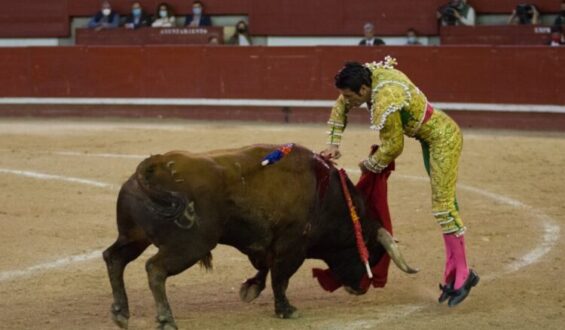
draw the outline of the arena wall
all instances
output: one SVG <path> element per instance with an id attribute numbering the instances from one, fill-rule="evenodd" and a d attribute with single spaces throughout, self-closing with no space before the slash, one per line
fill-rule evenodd
<path id="1" fill-rule="evenodd" d="M 486 110 L 497 110 L 496 105 L 546 105 L 565 106 L 565 71 L 561 69 L 565 60 L 565 49 L 544 47 L 498 47 L 488 46 L 466 47 L 451 46 L 433 47 L 384 47 L 371 49 L 354 47 L 212 47 L 208 46 L 82 47 L 61 47 L 0 48 L 0 102 L 4 114 L 25 114 L 24 107 L 11 105 L 5 98 L 73 98 L 214 99 L 305 100 L 332 100 L 338 95 L 333 85 L 333 77 L 346 60 L 366 62 L 381 59 L 388 54 L 398 59 L 399 65 L 426 94 L 433 103 L 488 104 Z M 280 118 L 296 118 L 298 111 L 276 107 Z M 69 111 L 62 105 L 60 115 Z M 204 109 L 208 107 L 186 106 L 190 108 Z M 234 111 L 228 105 L 224 111 Z"/>
<path id="2" fill-rule="evenodd" d="M 0 48 L 0 97 L 145 97 L 281 99 L 333 99 L 336 93 L 332 78 L 345 61 L 352 60 L 363 62 L 378 60 L 387 55 L 397 58 L 400 67 L 435 102 L 506 103 L 517 104 L 565 104 L 565 71 L 562 66 L 565 61 L 565 49 L 544 47 L 492 47 L 488 46 L 466 47 L 388 47 L 371 49 L 352 47 L 204 47 L 193 46 L 85 47 L 63 47 Z"/>

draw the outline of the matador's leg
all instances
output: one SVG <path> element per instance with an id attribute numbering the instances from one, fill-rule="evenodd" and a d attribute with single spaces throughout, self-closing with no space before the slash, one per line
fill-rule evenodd
<path id="1" fill-rule="evenodd" d="M 446 263 L 442 288 L 443 292 L 439 299 L 440 303 L 450 298 L 449 306 L 453 306 L 462 301 L 467 295 L 471 287 L 467 280 L 478 281 L 478 276 L 468 268 L 466 259 L 464 237 L 465 228 L 459 214 L 455 195 L 458 165 L 462 144 L 462 138 L 457 126 L 446 123 L 440 138 L 430 145 L 422 142 L 424 161 L 431 181 L 432 191 L 432 208 L 434 217 L 443 230 L 446 255 Z M 457 292 L 464 293 L 455 298 Z M 465 291 L 464 286 L 469 288 Z"/>

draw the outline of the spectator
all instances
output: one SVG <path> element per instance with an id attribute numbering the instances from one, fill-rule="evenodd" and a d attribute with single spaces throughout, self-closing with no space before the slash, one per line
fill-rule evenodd
<path id="1" fill-rule="evenodd" d="M 151 26 L 151 19 L 145 12 L 142 8 L 140 2 L 136 1 L 132 3 L 131 13 L 127 16 L 125 24 L 125 28 L 131 29 L 135 29 L 140 27 L 144 27 Z"/>
<path id="2" fill-rule="evenodd" d="M 450 0 L 448 4 L 440 7 L 437 12 L 437 18 L 441 21 L 441 25 L 444 26 L 462 25 L 467 26 L 475 26 L 476 16 L 474 8 L 469 5 L 466 0 Z"/>
<path id="3" fill-rule="evenodd" d="M 513 11 L 507 24 L 513 24 L 528 25 L 532 24 L 534 25 L 539 23 L 539 18 L 540 14 L 538 10 L 534 5 L 530 4 L 523 3 L 517 5 Z"/>
<path id="4" fill-rule="evenodd" d="M 384 41 L 381 39 L 374 37 L 374 26 L 373 24 L 368 22 L 364 24 L 363 30 L 364 28 L 364 34 L 365 38 L 362 39 L 359 43 L 359 45 L 364 46 L 372 46 L 385 45 Z"/>
<path id="5" fill-rule="evenodd" d="M 96 30 L 116 28 L 119 26 L 120 18 L 119 14 L 111 9 L 111 4 L 107 1 L 103 1 L 101 5 L 101 10 L 93 17 L 91 19 L 88 24 L 88 27 Z"/>
<path id="6" fill-rule="evenodd" d="M 248 26 L 246 22 L 242 20 L 236 24 L 236 30 L 234 34 L 230 39 L 228 43 L 232 45 L 246 46 L 250 46 L 252 44 L 249 35 Z"/>
<path id="7" fill-rule="evenodd" d="M 552 29 L 551 38 L 549 44 L 551 47 L 561 46 L 565 45 L 565 37 L 562 30 L 561 26 L 554 26 Z"/>
<path id="8" fill-rule="evenodd" d="M 564 24 L 565 26 L 565 1 L 562 1 L 561 5 L 561 9 L 560 12 L 555 20 L 554 25 L 555 26 L 559 26 L 563 29 Z"/>
<path id="9" fill-rule="evenodd" d="M 155 18 L 152 24 L 152 27 L 176 27 L 176 19 L 172 10 L 167 3 L 162 3 L 158 5 L 157 10 L 155 14 Z"/>
<path id="10" fill-rule="evenodd" d="M 192 15 L 186 15 L 185 26 L 195 27 L 206 26 L 212 26 L 210 17 L 204 14 L 204 4 L 200 1 L 197 0 L 193 2 L 192 9 Z"/>
<path id="11" fill-rule="evenodd" d="M 217 36 L 210 36 L 208 40 L 208 44 L 212 45 L 216 45 L 220 44 L 219 40 Z"/>
<path id="12" fill-rule="evenodd" d="M 407 31 L 407 40 L 406 45 L 421 45 L 421 44 L 418 39 L 417 33 L 416 33 L 415 29 L 411 28 Z"/>

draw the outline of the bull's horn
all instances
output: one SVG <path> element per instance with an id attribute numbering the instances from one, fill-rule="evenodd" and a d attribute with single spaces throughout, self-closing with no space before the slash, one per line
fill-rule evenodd
<path id="1" fill-rule="evenodd" d="M 175 161 L 172 161 L 172 160 L 168 162 L 167 161 L 166 165 L 169 169 L 170 168 L 175 165 Z"/>
<path id="2" fill-rule="evenodd" d="M 401 253 L 398 246 L 395 241 L 391 234 L 384 228 L 379 228 L 377 239 L 383 246 L 386 250 L 388 254 L 399 269 L 400 269 L 406 273 L 413 274 L 418 272 L 420 270 L 412 268 L 408 265 Z"/>

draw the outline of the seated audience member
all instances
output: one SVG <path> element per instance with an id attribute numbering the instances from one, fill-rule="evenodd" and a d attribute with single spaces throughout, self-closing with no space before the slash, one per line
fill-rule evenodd
<path id="1" fill-rule="evenodd" d="M 132 3 L 131 13 L 127 16 L 126 21 L 124 27 L 130 29 L 135 29 L 140 27 L 144 27 L 151 26 L 151 18 L 145 12 L 142 8 L 140 2 L 136 1 Z"/>
<path id="2" fill-rule="evenodd" d="M 363 26 L 364 32 L 364 36 L 365 36 L 359 43 L 359 45 L 364 46 L 372 46 L 385 45 L 384 41 L 381 39 L 374 37 L 374 25 L 371 23 L 365 23 L 364 28 Z"/>
<path id="3" fill-rule="evenodd" d="M 438 10 L 436 14 L 437 18 L 441 21 L 441 25 L 444 26 L 462 25 L 467 26 L 475 26 L 476 16 L 474 8 L 469 5 L 466 0 L 450 0 L 448 4 L 441 6 Z"/>
<path id="4" fill-rule="evenodd" d="M 407 31 L 407 38 L 406 45 L 421 45 L 421 44 L 418 39 L 417 33 L 416 33 L 415 29 L 411 28 Z"/>
<path id="5" fill-rule="evenodd" d="M 211 20 L 209 16 L 205 15 L 204 10 L 204 6 L 202 2 L 197 0 L 193 2 L 192 9 L 192 15 L 187 15 L 185 21 L 185 26 L 195 27 L 206 26 L 211 26 Z"/>
<path id="6" fill-rule="evenodd" d="M 560 11 L 554 22 L 554 26 L 561 26 L 562 28 L 563 29 L 565 25 L 565 0 L 561 2 L 561 6 Z"/>
<path id="7" fill-rule="evenodd" d="M 88 27 L 94 29 L 98 30 L 105 29 L 116 28 L 119 26 L 120 18 L 119 14 L 111 9 L 111 4 L 107 1 L 103 1 L 101 6 L 101 10 L 92 17 L 88 24 Z"/>
<path id="8" fill-rule="evenodd" d="M 220 44 L 218 37 L 214 36 L 210 36 L 208 40 L 208 44 L 212 45 L 216 45 Z"/>
<path id="9" fill-rule="evenodd" d="M 252 44 L 251 41 L 249 34 L 248 27 L 247 23 L 245 21 L 241 20 L 236 25 L 236 30 L 233 36 L 229 39 L 228 43 L 232 45 L 246 46 L 250 46 Z"/>
<path id="10" fill-rule="evenodd" d="M 539 24 L 539 19 L 540 13 L 534 5 L 530 4 L 522 3 L 523 4 L 518 4 L 511 14 L 508 24 L 518 24 L 522 25 Z"/>
<path id="11" fill-rule="evenodd" d="M 565 36 L 561 27 L 562 26 L 556 26 L 552 27 L 552 29 L 551 38 L 549 44 L 549 45 L 553 47 L 565 45 Z"/>
<path id="12" fill-rule="evenodd" d="M 176 19 L 170 7 L 167 3 L 161 3 L 157 8 L 155 15 L 155 18 L 152 24 L 152 27 L 176 27 Z"/>

